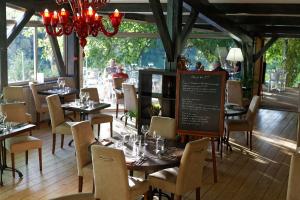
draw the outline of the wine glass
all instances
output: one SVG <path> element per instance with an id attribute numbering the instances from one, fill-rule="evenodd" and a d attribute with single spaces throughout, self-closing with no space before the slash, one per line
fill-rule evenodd
<path id="1" fill-rule="evenodd" d="M 61 84 L 64 91 L 65 89 L 65 84 L 66 84 L 65 80 L 61 80 Z"/>
<path id="2" fill-rule="evenodd" d="M 57 80 L 58 88 L 62 87 L 61 86 L 61 80 L 59 79 Z"/>
<path id="3" fill-rule="evenodd" d="M 145 143 L 146 136 L 149 130 L 149 125 L 142 125 L 141 127 L 141 131 L 143 135 L 144 139 L 144 145 L 147 145 L 146 141 Z"/>

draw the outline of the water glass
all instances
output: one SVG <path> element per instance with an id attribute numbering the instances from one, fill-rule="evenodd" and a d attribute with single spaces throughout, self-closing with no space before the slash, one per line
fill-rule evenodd
<path id="1" fill-rule="evenodd" d="M 75 99 L 75 104 L 76 106 L 80 106 L 80 99 Z"/>
<path id="2" fill-rule="evenodd" d="M 160 137 L 159 136 L 156 140 L 156 152 L 157 154 L 161 154 L 164 153 L 165 149 L 165 143 L 164 138 Z"/>

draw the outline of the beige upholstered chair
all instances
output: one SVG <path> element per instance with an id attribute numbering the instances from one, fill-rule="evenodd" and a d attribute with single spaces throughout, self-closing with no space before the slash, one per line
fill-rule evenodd
<path id="1" fill-rule="evenodd" d="M 287 200 L 300 200 L 299 190 L 300 180 L 300 152 L 298 151 L 293 154 L 291 158 L 289 175 L 287 193 Z"/>
<path id="2" fill-rule="evenodd" d="M 248 146 L 249 134 L 250 136 L 250 150 L 252 150 L 252 135 L 253 127 L 255 119 L 259 106 L 260 101 L 260 97 L 258 96 L 253 96 L 249 107 L 245 119 L 226 119 L 225 122 L 225 129 L 227 137 L 227 148 L 229 145 L 229 140 L 230 132 L 233 131 L 246 131 L 247 137 L 247 144 Z"/>
<path id="3" fill-rule="evenodd" d="M 176 123 L 175 119 L 167 117 L 155 116 L 154 115 L 151 119 L 151 121 L 149 130 L 149 134 L 152 135 L 154 131 L 159 135 L 167 139 L 176 139 Z"/>
<path id="4" fill-rule="evenodd" d="M 47 104 L 42 103 L 40 97 L 40 95 L 38 95 L 36 85 L 34 83 L 30 82 L 29 85 L 31 89 L 34 100 L 36 111 L 36 121 L 37 125 L 39 125 L 40 119 L 41 114 L 49 113 L 48 108 Z"/>
<path id="5" fill-rule="evenodd" d="M 202 185 L 202 177 L 205 158 L 206 157 L 209 140 L 207 137 L 203 139 L 194 141 L 188 143 L 185 148 L 183 155 L 181 159 L 179 169 L 178 167 L 165 169 L 151 174 L 149 176 L 149 180 L 151 187 L 158 188 L 164 191 L 172 193 L 172 200 L 175 193 L 177 200 L 181 199 L 183 194 L 196 190 L 196 199 L 200 200 L 200 189 Z"/>
<path id="6" fill-rule="evenodd" d="M 28 135 L 28 134 L 24 135 L 9 138 L 5 140 L 5 145 L 6 149 L 10 152 L 11 156 L 12 169 L 15 169 L 15 154 L 18 153 L 25 152 L 25 156 L 26 158 L 25 160 L 27 166 L 28 162 L 28 151 L 32 149 L 38 149 L 39 159 L 40 170 L 42 171 L 42 140 L 39 139 Z M 5 104 L 1 105 L 1 112 L 6 113 L 7 117 L 6 120 L 8 122 L 13 122 L 24 123 L 31 122 L 31 116 L 27 113 L 26 112 L 26 108 L 25 103 L 16 103 L 12 104 Z M 12 170 L 13 177 L 15 177 L 15 172 L 16 171 Z"/>
<path id="7" fill-rule="evenodd" d="M 93 126 L 96 124 L 98 124 L 98 139 L 100 135 L 100 125 L 103 123 L 110 123 L 110 128 L 111 138 L 113 134 L 113 118 L 111 115 L 103 114 L 98 112 L 98 113 L 93 114 L 89 114 L 89 118 L 91 122 L 92 127 Z M 89 94 L 90 100 L 94 101 L 95 102 L 99 102 L 99 97 L 97 88 L 83 88 L 82 87 L 81 92 L 88 92 Z"/>
<path id="8" fill-rule="evenodd" d="M 245 98 L 243 98 L 242 86 L 241 85 L 240 81 L 234 80 L 228 80 L 226 84 L 227 94 L 227 102 L 229 103 L 236 104 L 242 106 L 247 106 L 248 102 L 249 101 Z"/>
<path id="9" fill-rule="evenodd" d="M 79 181 L 78 190 L 80 192 L 82 192 L 84 170 L 90 170 L 91 174 L 92 172 L 92 161 L 90 152 L 88 150 L 89 145 L 96 141 L 95 140 L 91 126 L 89 122 L 90 121 L 82 121 L 84 122 L 79 122 L 71 127 L 73 137 L 75 146 L 76 154 L 77 165 Z"/>
<path id="10" fill-rule="evenodd" d="M 120 78 L 113 78 L 113 85 L 116 98 L 116 118 L 118 118 L 119 106 L 119 104 L 124 104 L 124 95 L 122 89 L 122 83 L 126 81 L 128 79 Z"/>
<path id="11" fill-rule="evenodd" d="M 77 193 L 79 194 L 75 194 L 67 195 L 55 198 L 49 199 L 52 200 L 95 200 L 93 193 Z"/>
<path id="12" fill-rule="evenodd" d="M 102 200 L 132 200 L 143 194 L 144 194 L 144 199 L 148 200 L 147 194 L 149 187 L 148 181 L 142 179 L 128 176 L 128 172 L 126 167 L 125 158 L 124 154 L 122 150 L 115 149 L 103 146 L 97 145 L 92 145 L 92 155 L 94 175 L 95 187 L 95 198 Z"/>
<path id="13" fill-rule="evenodd" d="M 133 114 L 136 118 L 137 117 L 138 103 L 136 92 L 136 90 L 133 84 L 131 84 L 123 83 L 122 85 L 124 93 L 124 100 L 125 118 L 125 125 L 127 125 L 127 121 L 129 113 Z M 136 120 L 136 127 L 137 125 L 137 118 Z"/>
<path id="14" fill-rule="evenodd" d="M 53 155 L 55 151 L 56 139 L 56 134 L 61 134 L 61 148 L 63 148 L 64 139 L 64 135 L 71 135 L 71 126 L 75 124 L 75 122 L 66 122 L 65 118 L 64 113 L 61 107 L 61 103 L 58 95 L 51 95 L 46 97 L 47 103 L 49 108 L 49 112 L 51 121 L 52 130 L 53 138 L 52 153 Z"/>
<path id="15" fill-rule="evenodd" d="M 8 86 L 3 88 L 3 98 L 8 101 L 14 101 L 25 102 L 25 98 L 23 88 L 22 86 Z"/>

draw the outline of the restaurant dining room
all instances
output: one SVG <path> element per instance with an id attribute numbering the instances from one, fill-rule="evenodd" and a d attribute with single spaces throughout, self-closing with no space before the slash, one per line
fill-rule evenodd
<path id="1" fill-rule="evenodd" d="M 300 42 L 300 2 L 295 0 L 73 0 L 0 0 L 0 200 L 209 200 L 300 200 L 300 129 L 299 122 Z"/>

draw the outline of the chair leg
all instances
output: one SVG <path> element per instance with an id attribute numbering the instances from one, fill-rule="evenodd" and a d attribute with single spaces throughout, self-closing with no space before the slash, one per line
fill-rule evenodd
<path id="1" fill-rule="evenodd" d="M 118 102 L 116 105 L 116 118 L 118 118 L 119 106 Z"/>
<path id="2" fill-rule="evenodd" d="M 252 151 L 252 129 L 250 132 L 250 151 Z"/>
<path id="3" fill-rule="evenodd" d="M 114 136 L 113 135 L 113 122 L 110 122 L 110 137 Z"/>
<path id="4" fill-rule="evenodd" d="M 196 200 L 200 200 L 200 187 L 198 188 L 196 188 Z"/>
<path id="5" fill-rule="evenodd" d="M 15 160 L 14 153 L 11 153 L 11 159 L 12 171 L 12 175 L 14 179 L 15 177 Z"/>
<path id="6" fill-rule="evenodd" d="M 40 113 L 38 112 L 36 112 L 36 123 L 37 127 L 39 127 L 40 117 Z"/>
<path id="7" fill-rule="evenodd" d="M 176 200 L 182 200 L 182 196 L 180 195 L 177 196 L 176 194 Z"/>
<path id="8" fill-rule="evenodd" d="M 148 200 L 149 199 L 148 196 L 148 191 L 144 193 L 144 200 Z"/>
<path id="9" fill-rule="evenodd" d="M 82 192 L 83 184 L 83 176 L 78 176 L 79 179 L 77 180 L 79 181 L 78 184 L 78 192 Z"/>
<path id="10" fill-rule="evenodd" d="M 42 148 L 39 148 L 38 151 L 39 163 L 40 171 L 42 171 Z"/>
<path id="11" fill-rule="evenodd" d="M 25 162 L 27 166 L 28 164 L 28 151 L 29 150 L 25 151 Z"/>
<path id="12" fill-rule="evenodd" d="M 56 134 L 53 134 L 53 139 L 52 150 L 52 154 L 56 153 L 55 152 L 56 138 Z"/>
<path id="13" fill-rule="evenodd" d="M 159 196 L 159 200 L 163 199 L 162 198 L 162 190 L 160 189 L 158 190 Z"/>
<path id="14" fill-rule="evenodd" d="M 171 198 L 169 199 L 174 200 L 174 193 L 171 193 Z"/>
<path id="15" fill-rule="evenodd" d="M 64 134 L 61 134 L 61 148 L 63 148 L 64 144 Z"/>
<path id="16" fill-rule="evenodd" d="M 249 144 L 249 133 L 250 132 L 246 131 L 246 135 L 247 139 L 246 137 L 247 141 L 246 140 L 247 147 Z"/>
<path id="17" fill-rule="evenodd" d="M 98 124 L 98 130 L 97 128 L 98 132 L 98 140 L 100 137 L 100 124 Z"/>
<path id="18" fill-rule="evenodd" d="M 125 126 L 127 126 L 127 121 L 128 117 L 126 115 L 125 117 Z"/>

